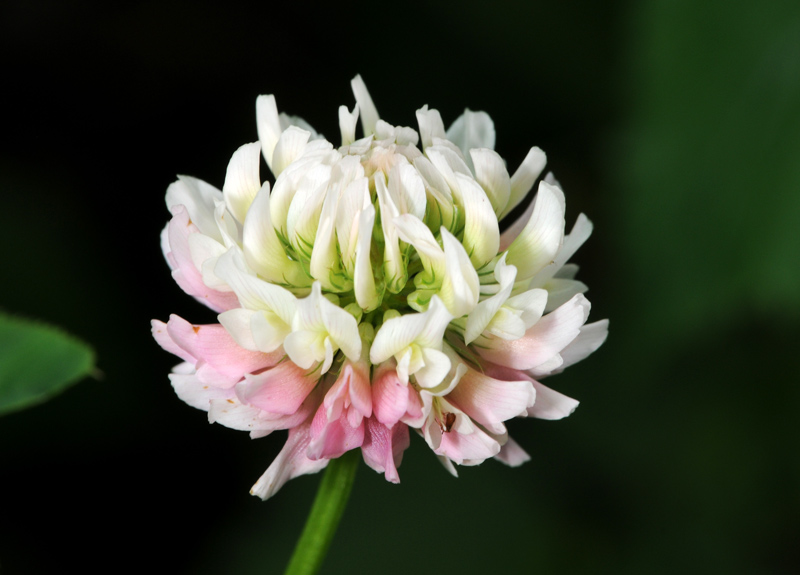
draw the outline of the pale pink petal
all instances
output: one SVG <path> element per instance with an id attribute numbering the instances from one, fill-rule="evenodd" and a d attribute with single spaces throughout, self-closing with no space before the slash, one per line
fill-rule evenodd
<path id="1" fill-rule="evenodd" d="M 459 433 L 453 430 L 441 434 L 441 441 L 434 453 L 447 457 L 457 464 L 462 465 L 476 465 L 491 457 L 495 456 L 499 453 L 501 446 L 496 440 L 476 426 L 472 433 L 467 434 Z"/>
<path id="2" fill-rule="evenodd" d="M 197 360 L 194 356 L 175 343 L 169 333 L 166 324 L 158 320 L 151 320 L 151 331 L 154 338 L 159 345 L 166 351 L 173 354 L 190 363 L 194 366 Z"/>
<path id="3" fill-rule="evenodd" d="M 361 449 L 364 460 L 367 465 L 379 473 L 384 472 L 386 480 L 396 484 L 400 482 L 397 470 L 401 463 L 404 451 L 410 444 L 408 428 L 405 424 L 399 423 L 392 426 L 387 426 L 381 423 L 376 418 L 372 417 L 366 420 L 366 431 Z"/>
<path id="4" fill-rule="evenodd" d="M 537 395 L 536 404 L 527 410 L 529 415 L 536 418 L 550 420 L 557 420 L 568 416 L 575 411 L 579 404 L 578 401 L 560 393 L 534 380 L 533 383 Z"/>
<path id="5" fill-rule="evenodd" d="M 284 355 L 281 349 L 269 354 L 247 350 L 239 346 L 221 324 L 193 325 L 173 313 L 167 325 L 168 334 L 175 343 L 198 361 L 197 366 L 199 373 L 206 364 L 221 376 L 215 383 L 225 386 L 231 386 L 242 379 L 245 374 L 259 371 L 276 364 Z"/>
<path id="6" fill-rule="evenodd" d="M 530 455 L 521 448 L 513 439 L 509 438 L 507 442 L 502 446 L 500 451 L 494 458 L 511 467 L 516 467 L 530 460 L 531 459 Z"/>
<path id="7" fill-rule="evenodd" d="M 502 422 L 525 413 L 528 408 L 534 405 L 536 395 L 530 378 L 520 378 L 514 381 L 505 381 L 487 376 L 469 367 L 467 372 L 446 398 L 465 413 L 472 419 L 481 424 L 494 433 L 505 433 L 505 427 Z"/>
<path id="8" fill-rule="evenodd" d="M 250 493 L 265 500 L 273 495 L 289 480 L 300 475 L 316 473 L 328 465 L 328 459 L 311 460 L 305 455 L 310 439 L 310 424 L 305 424 L 291 429 L 286 443 L 280 453 L 252 488 Z"/>
<path id="9" fill-rule="evenodd" d="M 167 227 L 168 251 L 165 255 L 172 270 L 172 275 L 176 282 L 184 291 L 215 311 L 219 312 L 239 306 L 238 300 L 234 292 L 222 292 L 207 287 L 203 282 L 201 273 L 194 264 L 190 252 L 188 239 L 191 234 L 200 233 L 196 226 L 190 221 L 188 213 L 183 205 L 172 206 L 173 217 Z"/>
<path id="10" fill-rule="evenodd" d="M 290 361 L 285 361 L 272 368 L 258 374 L 247 374 L 244 381 L 236 384 L 236 394 L 243 403 L 257 407 L 267 412 L 289 415 L 295 413 L 317 384 L 319 374 L 307 372 Z"/>
<path id="11" fill-rule="evenodd" d="M 588 316 L 590 305 L 588 301 L 582 294 L 578 294 L 565 304 L 543 317 L 527 331 L 523 337 L 513 341 L 509 341 L 498 338 L 482 338 L 478 340 L 479 345 L 475 349 L 483 358 L 498 364 L 522 370 L 532 369 L 546 362 L 562 350 L 578 336 L 580 329 Z"/>
<path id="12" fill-rule="evenodd" d="M 233 395 L 232 390 L 224 389 L 212 386 L 201 380 L 190 363 L 182 363 L 175 367 L 169 377 L 171 384 L 179 398 L 189 405 L 198 409 L 205 411 L 209 411 L 210 403 L 215 400 L 221 399 L 225 399 Z"/>
<path id="13" fill-rule="evenodd" d="M 527 410 L 528 415 L 539 419 L 556 420 L 569 416 L 577 407 L 579 402 L 560 393 L 538 382 L 522 371 L 489 363 L 482 365 L 484 372 L 496 378 L 506 380 L 527 380 L 531 382 L 536 392 L 536 399 L 534 405 Z"/>

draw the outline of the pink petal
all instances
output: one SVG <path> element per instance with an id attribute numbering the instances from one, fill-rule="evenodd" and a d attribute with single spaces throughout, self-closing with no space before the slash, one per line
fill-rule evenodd
<path id="1" fill-rule="evenodd" d="M 461 465 L 476 465 L 488 458 L 496 456 L 500 452 L 501 446 L 497 441 L 476 426 L 471 434 L 462 434 L 453 430 L 441 434 L 441 442 L 434 453 L 445 456 Z"/>
<path id="2" fill-rule="evenodd" d="M 275 494 L 288 480 L 301 475 L 315 473 L 327 466 L 329 459 L 310 460 L 305 454 L 310 440 L 310 422 L 291 429 L 286 443 L 280 453 L 252 488 L 250 493 L 265 500 Z"/>
<path id="3" fill-rule="evenodd" d="M 208 374 L 208 369 L 203 369 L 205 363 L 219 375 L 209 374 L 207 381 L 223 387 L 230 387 L 243 378 L 245 374 L 255 372 L 275 365 L 284 355 L 281 349 L 268 354 L 244 349 L 237 344 L 221 324 L 193 325 L 176 315 L 172 315 L 166 326 L 170 339 L 183 350 L 197 360 L 198 375 Z"/>
<path id="4" fill-rule="evenodd" d="M 405 424 L 399 423 L 393 426 L 387 426 L 379 422 L 374 416 L 366 420 L 366 431 L 362 447 L 362 453 L 365 463 L 379 473 L 383 472 L 387 480 L 393 483 L 399 483 L 399 476 L 397 470 L 402 461 L 403 453 L 410 443 L 408 428 Z"/>
<path id="5" fill-rule="evenodd" d="M 386 367 L 384 364 L 377 369 L 372 386 L 372 411 L 378 421 L 390 427 L 399 421 L 406 413 L 408 408 L 409 394 L 408 385 L 401 382 L 395 369 Z"/>
<path id="6" fill-rule="evenodd" d="M 289 415 L 294 414 L 303 403 L 317 384 L 319 375 L 315 373 L 309 373 L 290 361 L 285 361 L 270 369 L 256 375 L 246 374 L 245 380 L 236 385 L 236 394 L 243 403 L 254 406 L 271 413 Z"/>
<path id="7" fill-rule="evenodd" d="M 328 422 L 325 405 L 321 405 L 312 421 L 311 430 L 312 439 L 307 452 L 308 457 L 315 460 L 321 458 L 331 459 L 339 457 L 350 450 L 361 446 L 364 440 L 364 421 L 355 427 L 351 427 L 346 418 L 346 412 L 342 413 L 340 418 Z"/>
<path id="8" fill-rule="evenodd" d="M 174 216 L 168 224 L 167 233 L 169 251 L 165 255 L 172 270 L 172 275 L 178 285 L 188 294 L 215 311 L 219 312 L 238 307 L 239 303 L 236 295 L 232 292 L 221 292 L 207 287 L 202 280 L 202 275 L 194 265 L 190 253 L 188 239 L 189 235 L 199 232 L 198 228 L 191 222 L 186 208 L 181 204 L 170 208 Z"/>
<path id="9" fill-rule="evenodd" d="M 495 363 L 516 369 L 525 370 L 534 368 L 548 361 L 563 349 L 579 335 L 580 329 L 588 316 L 590 304 L 582 294 L 578 294 L 566 303 L 543 317 L 526 332 L 524 336 L 516 340 L 510 341 L 494 338 L 482 341 L 482 346 L 475 346 L 476 351 L 484 358 Z"/>

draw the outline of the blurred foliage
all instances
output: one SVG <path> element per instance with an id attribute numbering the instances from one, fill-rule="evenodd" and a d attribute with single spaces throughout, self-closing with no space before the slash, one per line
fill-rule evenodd
<path id="1" fill-rule="evenodd" d="M 398 487 L 363 467 L 324 572 L 434 572 L 788 574 L 800 572 L 800 418 L 795 356 L 800 310 L 800 4 L 784 0 L 756 3 L 675 0 L 464 3 L 446 0 L 411 9 L 395 4 L 261 3 L 257 9 L 205 0 L 114 4 L 32 0 L 3 3 L 0 16 L 0 58 L 9 81 L 1 97 L 11 117 L 0 137 L 0 221 L 5 269 L 0 301 L 11 312 L 49 319 L 95 345 L 108 383 L 87 382 L 34 409 L 0 419 L 0 482 L 8 496 L 0 513 L 0 566 L 4 575 L 65 571 L 108 572 L 108 557 L 124 557 L 131 569 L 152 569 L 154 558 L 165 573 L 280 573 L 301 529 L 320 477 L 296 478 L 264 505 L 246 493 L 283 444 L 282 433 L 252 442 L 243 433 L 205 424 L 205 415 L 184 405 L 173 394 L 165 374 L 176 361 L 151 342 L 147 320 L 175 313 L 201 324 L 215 316 L 179 292 L 159 251 L 158 234 L 168 218 L 162 195 L 176 172 L 198 176 L 220 187 L 231 152 L 256 138 L 253 103 L 258 93 L 275 93 L 280 108 L 303 116 L 331 138 L 337 135 L 336 108 L 353 102 L 347 80 L 361 72 L 383 117 L 395 124 L 414 125 L 414 110 L 426 103 L 440 109 L 447 124 L 466 107 L 488 111 L 497 124 L 497 148 L 513 170 L 533 144 L 543 148 L 567 195 L 568 226 L 582 210 L 595 222 L 595 234 L 576 256 L 593 305 L 592 319 L 611 318 L 610 339 L 596 354 L 546 383 L 582 401 L 576 413 L 562 422 L 515 420 L 509 431 L 534 459 L 516 470 L 491 462 L 449 477 L 417 436 L 405 456 Z"/>
<path id="2" fill-rule="evenodd" d="M 0 415 L 25 408 L 43 402 L 89 374 L 94 366 L 94 354 L 90 347 L 56 328 L 42 323 L 19 318 L 0 312 Z"/>

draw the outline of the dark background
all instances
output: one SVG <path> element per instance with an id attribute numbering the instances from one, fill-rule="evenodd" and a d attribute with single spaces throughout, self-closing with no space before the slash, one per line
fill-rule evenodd
<path id="1" fill-rule="evenodd" d="M 546 383 L 582 401 L 576 414 L 562 422 L 515 420 L 509 429 L 534 459 L 516 470 L 491 461 L 450 478 L 418 437 L 413 437 L 395 487 L 363 465 L 323 573 L 666 573 L 788 574 L 800 572 L 800 391 L 797 360 L 800 320 L 800 7 L 796 1 L 749 3 L 681 0 L 464 3 L 262 3 L 257 7 L 202 1 L 116 3 L 9 0 L 0 6 L 1 122 L 0 132 L 0 308 L 61 325 L 95 346 L 104 378 L 84 381 L 47 404 L 0 418 L 0 572 L 4 574 L 139 572 L 257 574 L 281 572 L 307 513 L 320 476 L 296 478 L 265 504 L 247 492 L 281 447 L 284 433 L 251 442 L 245 433 L 207 424 L 205 415 L 176 399 L 166 375 L 176 360 L 151 341 L 148 320 L 176 313 L 196 323 L 213 322 L 213 314 L 175 287 L 159 249 L 159 233 L 169 217 L 162 197 L 177 173 L 195 175 L 221 188 L 230 154 L 256 136 L 254 104 L 257 94 L 274 93 L 280 109 L 300 116 L 338 143 L 337 106 L 354 104 L 348 80 L 361 73 L 384 120 L 416 127 L 414 111 L 426 103 L 439 109 L 448 126 L 465 107 L 487 111 L 495 121 L 498 150 L 513 171 L 533 144 L 542 147 L 567 194 L 568 227 L 582 210 L 595 222 L 595 234 L 576 256 L 593 305 L 592 319 L 611 318 L 610 339 L 598 353 Z"/>

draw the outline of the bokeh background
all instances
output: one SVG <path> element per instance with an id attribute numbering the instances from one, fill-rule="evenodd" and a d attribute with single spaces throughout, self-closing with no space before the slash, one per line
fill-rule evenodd
<path id="1" fill-rule="evenodd" d="M 800 380 L 797 360 L 800 322 L 800 6 L 794 0 L 755 2 L 660 0 L 593 2 L 588 0 L 407 3 L 260 3 L 257 7 L 201 0 L 102 3 L 89 1 L 9 0 L 0 4 L 1 122 L 0 135 L 0 308 L 60 325 L 94 345 L 103 379 L 87 379 L 48 403 L 0 418 L 0 573 L 15 574 L 139 572 L 246 575 L 281 572 L 304 522 L 320 476 L 296 478 L 265 504 L 247 492 L 284 443 L 282 433 L 252 442 L 246 434 L 207 424 L 205 415 L 177 400 L 166 377 L 174 360 L 151 341 L 148 320 L 176 313 L 196 323 L 213 322 L 213 314 L 174 286 L 159 249 L 159 232 L 168 219 L 163 193 L 179 172 L 222 186 L 229 157 L 240 144 L 256 140 L 254 100 L 261 93 L 275 93 L 280 109 L 302 116 L 334 141 L 338 140 L 337 106 L 353 103 L 348 80 L 361 72 L 383 118 L 394 124 L 415 126 L 414 110 L 426 103 L 439 109 L 448 125 L 465 107 L 487 111 L 495 121 L 498 150 L 513 171 L 533 144 L 543 148 L 567 195 L 568 227 L 582 211 L 595 222 L 595 234 L 576 255 L 596 319 L 611 318 L 610 338 L 597 354 L 546 383 L 583 402 L 564 422 L 512 421 L 511 433 L 534 459 L 515 470 L 492 461 L 449 477 L 419 438 L 413 436 L 395 487 L 363 465 L 323 573 L 662 573 L 791 574 L 800 572 Z"/>

